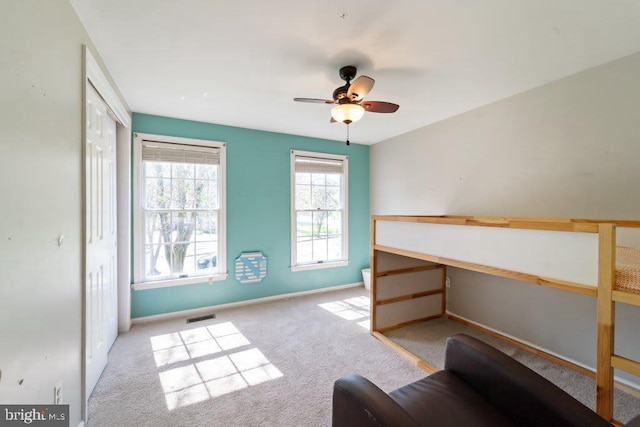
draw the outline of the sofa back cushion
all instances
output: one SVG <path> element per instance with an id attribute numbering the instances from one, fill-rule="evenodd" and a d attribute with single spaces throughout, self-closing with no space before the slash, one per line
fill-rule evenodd
<path id="1" fill-rule="evenodd" d="M 550 426 L 569 426 L 582 427 L 595 426 L 610 427 L 609 423 L 558 387 L 514 359 L 479 340 L 463 334 L 459 334 L 448 338 L 445 359 L 445 370 L 452 372 L 487 400 L 517 425 L 525 427 Z"/>

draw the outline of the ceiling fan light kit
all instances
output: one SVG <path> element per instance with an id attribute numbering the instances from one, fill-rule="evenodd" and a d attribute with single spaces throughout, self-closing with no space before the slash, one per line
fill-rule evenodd
<path id="1" fill-rule="evenodd" d="M 375 80 L 367 76 L 360 76 L 354 80 L 357 70 L 355 66 L 345 66 L 340 69 L 339 73 L 341 78 L 346 81 L 345 85 L 335 89 L 333 93 L 333 100 L 320 99 L 314 98 L 294 98 L 294 101 L 301 102 L 331 104 L 337 105 L 331 109 L 331 122 L 342 122 L 348 125 L 361 119 L 366 111 L 377 113 L 393 113 L 398 110 L 399 105 L 387 102 L 375 101 L 369 101 L 363 102 L 363 98 L 368 94 L 375 84 Z M 348 134 L 347 136 L 347 145 L 349 145 Z"/>
<path id="2" fill-rule="evenodd" d="M 357 104 L 349 103 L 345 103 L 333 107 L 331 111 L 331 115 L 334 120 L 348 124 L 355 122 L 359 120 L 363 117 L 365 110 L 361 105 Z"/>

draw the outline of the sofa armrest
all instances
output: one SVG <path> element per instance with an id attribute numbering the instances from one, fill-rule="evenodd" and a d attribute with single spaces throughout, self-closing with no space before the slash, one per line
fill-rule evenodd
<path id="1" fill-rule="evenodd" d="M 339 379 L 334 383 L 332 427 L 387 426 L 418 426 L 415 420 L 389 396 L 374 384 L 362 376 L 352 374 Z"/>
<path id="2" fill-rule="evenodd" d="M 558 387 L 519 362 L 479 340 L 460 333 L 447 339 L 445 362 L 445 369 L 451 371 L 492 404 L 518 426 L 573 426 L 577 427 L 594 426 L 611 427 L 609 423 Z"/>

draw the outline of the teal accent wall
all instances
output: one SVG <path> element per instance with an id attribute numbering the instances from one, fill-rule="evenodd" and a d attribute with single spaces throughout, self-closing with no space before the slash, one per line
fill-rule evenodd
<path id="1" fill-rule="evenodd" d="M 230 277 L 224 281 L 146 290 L 132 291 L 132 314 L 133 318 L 311 290 L 353 283 L 362 281 L 361 270 L 369 265 L 369 146 L 312 138 L 134 113 L 132 127 L 135 132 L 227 142 L 227 270 Z M 349 225 L 349 266 L 298 272 L 290 272 L 290 153 L 291 149 L 345 155 L 349 155 Z M 268 259 L 268 276 L 257 284 L 241 284 L 234 279 L 234 259 L 245 251 L 262 251 Z"/>

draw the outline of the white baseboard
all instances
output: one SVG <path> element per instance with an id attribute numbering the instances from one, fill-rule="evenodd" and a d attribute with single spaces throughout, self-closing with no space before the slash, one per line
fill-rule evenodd
<path id="1" fill-rule="evenodd" d="M 334 291 L 361 286 L 363 286 L 363 281 L 354 283 L 329 287 L 272 296 L 242 301 L 224 304 L 215 305 L 199 308 L 142 317 L 132 319 L 132 325 L 158 321 L 184 317 L 196 317 L 199 315 L 208 314 L 213 310 L 217 310 L 263 303 L 278 300 L 298 297 L 307 295 Z"/>
<path id="2" fill-rule="evenodd" d="M 464 317 L 446 309 L 446 313 L 457 317 L 465 321 L 503 336 L 546 353 L 595 373 L 596 369 L 583 363 L 577 361 L 555 352 L 504 332 Z M 640 384 L 638 384 L 623 378 L 614 375 L 615 381 L 619 383 L 640 391 Z"/>
<path id="3" fill-rule="evenodd" d="M 132 323 L 130 320 L 129 325 L 129 327 L 127 328 L 123 327 L 119 327 L 118 330 L 118 334 L 124 333 L 128 332 L 131 328 Z"/>

